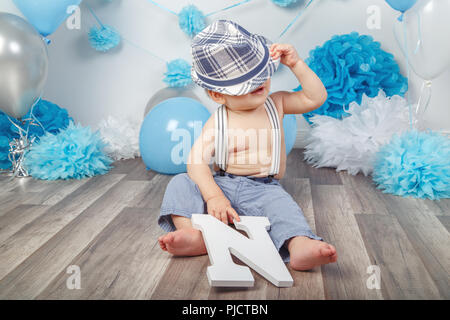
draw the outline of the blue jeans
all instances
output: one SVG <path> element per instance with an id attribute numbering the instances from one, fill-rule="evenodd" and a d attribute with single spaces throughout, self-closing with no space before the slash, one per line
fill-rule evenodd
<path id="1" fill-rule="evenodd" d="M 324 240 L 312 232 L 305 218 L 301 209 L 291 196 L 284 190 L 277 179 L 253 178 L 225 173 L 225 176 L 214 175 L 215 181 L 238 214 L 245 216 L 266 216 L 271 224 L 269 234 L 284 262 L 289 262 L 289 252 L 284 245 L 285 241 L 296 236 L 304 236 L 318 240 Z M 199 189 L 195 182 L 191 180 L 187 173 L 182 173 L 174 176 L 167 186 L 160 211 L 158 223 L 163 230 L 170 232 L 176 229 L 171 218 L 171 214 L 189 218 L 196 213 L 207 213 L 206 203 L 203 199 Z"/>

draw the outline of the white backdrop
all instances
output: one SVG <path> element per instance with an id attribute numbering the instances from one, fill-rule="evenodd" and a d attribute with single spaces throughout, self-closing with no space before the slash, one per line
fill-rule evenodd
<path id="1" fill-rule="evenodd" d="M 71 116 L 84 125 L 94 126 L 102 119 L 110 115 L 120 118 L 142 119 L 146 104 L 155 92 L 167 86 L 162 80 L 166 67 L 162 61 L 126 42 L 108 53 L 98 53 L 89 46 L 86 33 L 95 22 L 85 6 L 81 5 L 81 30 L 70 30 L 63 24 L 50 38 L 52 42 L 49 47 L 50 70 L 44 98 L 68 109 Z M 306 59 L 310 50 L 326 41 L 333 35 L 356 31 L 362 34 L 369 34 L 381 43 L 383 49 L 393 53 L 404 75 L 406 71 L 405 61 L 393 35 L 393 23 L 399 14 L 389 7 L 384 0 L 316 0 L 279 41 L 293 44 L 302 58 Z M 102 21 L 118 29 L 125 38 L 169 61 L 181 57 L 191 63 L 190 38 L 180 30 L 176 16 L 165 11 L 145 0 L 83 0 L 92 6 Z M 207 19 L 207 24 L 216 19 L 232 19 L 252 32 L 260 34 L 274 40 L 295 16 L 303 5 L 305 0 L 291 8 L 282 8 L 275 5 L 269 0 L 254 0 L 248 3 L 211 16 Z M 450 71 L 448 70 L 433 82 L 433 95 L 426 117 L 426 124 L 433 129 L 450 132 Z M 178 12 L 187 4 L 192 3 L 206 14 L 239 2 L 235 0 L 212 1 L 208 0 L 155 0 L 173 11 Z M 271 91 L 290 90 L 298 86 L 297 80 L 287 67 L 282 66 L 273 77 Z M 381 11 L 381 29 L 368 29 L 366 22 L 369 16 L 366 9 L 372 5 L 378 6 Z M 410 91 L 412 101 L 416 101 L 422 82 L 411 70 Z M 192 89 L 209 110 L 213 111 L 218 105 L 208 99 L 201 88 L 192 85 Z M 296 145 L 301 147 L 304 133 L 309 128 L 303 117 L 298 116 L 299 132 Z M 10 0 L 0 0 L 0 11 L 19 13 Z"/>

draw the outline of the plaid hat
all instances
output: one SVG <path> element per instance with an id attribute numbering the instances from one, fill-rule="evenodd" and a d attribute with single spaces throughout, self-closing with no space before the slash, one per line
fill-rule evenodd
<path id="1" fill-rule="evenodd" d="M 235 22 L 227 20 L 217 20 L 208 26 L 200 32 L 193 38 L 191 46 L 193 61 L 191 69 L 191 79 L 201 87 L 226 94 L 231 95 L 244 95 L 253 91 L 258 88 L 270 78 L 278 68 L 280 60 L 273 60 L 269 52 L 272 41 L 260 35 L 252 34 Z"/>

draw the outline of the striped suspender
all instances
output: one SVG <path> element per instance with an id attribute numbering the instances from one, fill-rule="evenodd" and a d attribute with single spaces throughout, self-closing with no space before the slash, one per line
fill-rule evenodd
<path id="1" fill-rule="evenodd" d="M 215 116 L 215 160 L 221 171 L 226 171 L 227 166 L 228 154 L 227 114 L 225 105 L 221 105 L 216 111 Z M 272 99 L 268 97 L 265 104 L 265 108 L 269 118 L 272 128 L 272 161 L 269 176 L 273 176 L 278 174 L 280 165 L 281 145 L 281 133 L 278 113 Z"/>
<path id="2" fill-rule="evenodd" d="M 277 110 L 275 105 L 270 97 L 268 97 L 265 104 L 266 110 L 268 114 L 271 123 L 272 129 L 272 159 L 271 168 L 269 172 L 269 176 L 278 174 L 280 165 L 281 145 L 281 134 L 279 118 Z"/>
<path id="3" fill-rule="evenodd" d="M 226 171 L 228 156 L 228 145 L 227 116 L 226 109 L 225 105 L 221 105 L 216 111 L 215 116 L 215 159 L 217 164 L 221 170 Z"/>

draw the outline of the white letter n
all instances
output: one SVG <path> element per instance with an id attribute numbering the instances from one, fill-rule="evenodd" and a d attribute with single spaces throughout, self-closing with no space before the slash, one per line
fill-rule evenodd
<path id="1" fill-rule="evenodd" d="M 191 220 L 193 226 L 202 231 L 202 233 L 211 263 L 207 270 L 208 281 L 211 286 L 231 287 L 250 287 L 254 285 L 254 279 L 248 267 L 238 265 L 233 262 L 231 257 L 230 252 L 253 269 L 275 285 L 279 287 L 289 287 L 293 285 L 293 280 L 270 237 L 267 231 L 271 225 L 267 217 L 260 217 L 240 216 L 241 222 L 233 221 L 236 229 L 245 231 L 249 235 L 249 239 L 211 215 L 205 214 L 193 214 Z"/>

